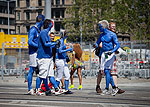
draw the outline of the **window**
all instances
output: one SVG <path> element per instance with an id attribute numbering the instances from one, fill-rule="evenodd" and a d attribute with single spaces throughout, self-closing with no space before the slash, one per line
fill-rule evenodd
<path id="1" fill-rule="evenodd" d="M 10 20 L 10 25 L 14 25 L 15 24 L 15 20 L 11 19 Z"/>
<path id="2" fill-rule="evenodd" d="M 20 33 L 20 26 L 17 27 L 18 33 L 19 35 Z"/>
<path id="3" fill-rule="evenodd" d="M 20 20 L 20 12 L 17 12 L 17 20 Z"/>
<path id="4" fill-rule="evenodd" d="M 17 7 L 20 7 L 20 0 L 17 0 Z"/>
<path id="5" fill-rule="evenodd" d="M 27 34 L 29 32 L 30 28 L 30 26 L 26 26 L 26 28 Z"/>
<path id="6" fill-rule="evenodd" d="M 60 5 L 60 0 L 56 0 L 56 5 Z"/>
<path id="7" fill-rule="evenodd" d="M 66 4 L 65 3 L 65 0 L 62 0 L 62 5 Z"/>
<path id="8" fill-rule="evenodd" d="M 55 23 L 55 29 L 56 31 L 60 31 L 60 23 L 56 22 Z"/>
<path id="9" fill-rule="evenodd" d="M 30 20 L 30 13 L 28 12 L 26 12 L 26 20 Z"/>
<path id="10" fill-rule="evenodd" d="M 2 18 L 0 18 L 0 24 L 3 24 Z"/>
<path id="11" fill-rule="evenodd" d="M 10 14 L 14 14 L 15 13 L 14 8 L 10 8 Z"/>
<path id="12" fill-rule="evenodd" d="M 0 13 L 2 13 L 2 6 L 0 6 Z"/>
<path id="13" fill-rule="evenodd" d="M 62 18 L 64 18 L 64 10 L 62 10 Z"/>
<path id="14" fill-rule="evenodd" d="M 6 19 L 3 19 L 3 23 L 4 25 L 8 25 L 8 19 L 4 18 Z"/>
<path id="15" fill-rule="evenodd" d="M 42 0 L 38 0 L 38 5 L 41 6 L 42 6 Z"/>
<path id="16" fill-rule="evenodd" d="M 55 12 L 56 18 L 60 18 L 60 11 L 57 11 Z"/>
<path id="17" fill-rule="evenodd" d="M 3 6 L 1 11 L 3 12 L 1 13 L 5 13 L 5 8 Z"/>
<path id="18" fill-rule="evenodd" d="M 26 6 L 29 7 L 30 5 L 30 0 L 26 0 Z"/>

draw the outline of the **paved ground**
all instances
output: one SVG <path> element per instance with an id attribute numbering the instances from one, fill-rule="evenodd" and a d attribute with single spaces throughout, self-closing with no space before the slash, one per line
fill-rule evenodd
<path id="1" fill-rule="evenodd" d="M 149 107 L 150 105 L 150 79 L 144 79 L 130 78 L 132 79 L 119 78 L 119 84 L 118 84 L 120 88 L 125 90 L 126 92 L 123 94 L 118 94 L 115 96 L 108 95 L 104 95 L 104 96 L 96 94 L 95 90 L 96 82 L 96 78 L 83 78 L 83 90 L 76 90 L 78 89 L 71 90 L 75 93 L 70 95 L 50 96 L 46 96 L 26 95 L 27 91 L 27 83 L 24 83 L 24 78 L 10 76 L 12 77 L 4 77 L 4 78 L 3 82 L 0 77 L 0 107 L 18 107 L 20 106 L 25 107 L 29 106 L 34 107 L 81 107 Z M 76 89 L 78 86 L 78 78 L 74 78 L 74 82 Z M 105 85 L 105 80 L 103 79 L 101 86 L 103 89 Z M 35 77 L 33 80 L 33 87 L 35 87 Z"/>

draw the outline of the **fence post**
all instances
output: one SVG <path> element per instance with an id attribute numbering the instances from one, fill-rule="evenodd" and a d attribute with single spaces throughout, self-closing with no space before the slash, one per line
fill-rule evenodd
<path id="1" fill-rule="evenodd" d="M 2 55 L 1 66 L 2 70 L 1 68 L 1 75 L 3 81 L 3 77 L 4 73 L 3 74 L 4 68 L 4 43 L 2 43 Z"/>
<path id="2" fill-rule="evenodd" d="M 19 67 L 20 77 L 22 75 L 21 66 L 21 48 L 19 48 Z"/>
<path id="3" fill-rule="evenodd" d="M 92 74 L 91 67 L 91 42 L 89 43 L 90 47 L 90 71 L 91 73 L 89 74 Z"/>

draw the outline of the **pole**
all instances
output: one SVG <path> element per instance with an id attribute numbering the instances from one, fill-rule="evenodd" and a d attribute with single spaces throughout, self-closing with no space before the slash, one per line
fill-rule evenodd
<path id="1" fill-rule="evenodd" d="M 2 70 L 1 68 L 1 75 L 3 81 L 3 77 L 4 65 L 4 43 L 2 43 L 2 55 L 1 66 Z"/>
<path id="2" fill-rule="evenodd" d="M 89 76 L 92 76 L 91 63 L 91 42 L 89 43 L 90 47 L 90 51 L 89 49 L 90 53 L 90 67 L 89 65 L 90 69 L 90 73 L 91 75 Z"/>
<path id="3" fill-rule="evenodd" d="M 21 56 L 21 48 L 19 48 L 19 68 L 20 76 L 22 76 L 22 64 L 21 61 L 22 63 Z"/>
<path id="4" fill-rule="evenodd" d="M 139 26 L 140 28 L 139 29 L 140 41 L 140 60 L 142 60 L 141 51 L 141 47 L 142 49 L 141 44 L 141 26 Z"/>
<path id="5" fill-rule="evenodd" d="M 82 17 L 80 17 L 80 38 L 81 50 L 82 48 Z"/>
<path id="6" fill-rule="evenodd" d="M 45 18 L 47 19 L 51 19 L 51 0 L 45 0 Z"/>
<path id="7" fill-rule="evenodd" d="M 8 7 L 8 34 L 10 34 L 9 31 L 9 24 L 10 26 L 9 17 L 9 0 L 7 1 Z"/>

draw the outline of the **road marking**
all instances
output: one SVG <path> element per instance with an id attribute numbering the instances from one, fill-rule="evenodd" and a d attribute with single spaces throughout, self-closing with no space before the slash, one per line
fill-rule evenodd
<path id="1" fill-rule="evenodd" d="M 135 106 L 144 107 L 142 106 L 146 107 L 150 107 L 147 105 L 142 105 L 136 104 L 138 105 L 130 104 L 120 104 L 116 103 L 118 104 L 108 103 L 102 103 L 96 102 L 98 103 L 92 102 L 80 102 L 76 101 L 78 102 L 74 101 L 46 101 L 32 100 L 33 101 L 29 100 L 8 100 L 0 99 L 0 101 L 10 101 L 9 103 L 2 103 L 0 102 L 0 105 L 12 105 L 10 106 L 14 105 L 15 107 L 15 105 L 20 106 L 28 106 L 29 107 L 29 106 L 33 107 L 37 106 L 35 107 L 42 107 L 40 106 L 49 107 L 59 107 L 61 106 L 56 106 L 44 105 L 40 104 L 42 105 L 37 104 L 39 105 L 36 105 L 37 101 L 39 103 L 48 103 L 63 104 L 79 104 L 83 105 L 81 104 L 87 105 L 91 104 L 92 105 L 102 105 L 104 107 L 111 107 L 109 106 L 116 107 L 120 107 L 121 106 L 126 107 Z M 31 102 L 32 104 L 27 104 Z M 34 102 L 36 104 L 33 104 Z M 18 103 L 20 104 L 17 104 Z"/>
<path id="2" fill-rule="evenodd" d="M 150 99 L 150 97 L 140 97 L 143 99 Z"/>
<path id="3" fill-rule="evenodd" d="M 15 92 L 3 91 L 5 92 L 0 92 L 0 94 L 6 93 L 9 94 L 22 94 L 22 92 Z M 26 94 L 28 93 L 23 93 Z"/>
<path id="4" fill-rule="evenodd" d="M 44 105 L 37 105 L 25 104 L 15 104 L 9 103 L 11 104 L 7 103 L 0 103 L 0 105 L 7 105 L 16 106 L 20 106 L 33 107 L 43 107 L 41 106 L 46 107 L 59 107 L 61 106 L 56 106 Z"/>
<path id="5" fill-rule="evenodd" d="M 122 93 L 124 94 L 128 94 L 131 95 L 135 93 L 124 92 L 126 93 Z"/>
<path id="6" fill-rule="evenodd" d="M 15 87 L 16 88 L 8 87 L 0 87 L 2 89 L 27 89 L 27 88 Z"/>

